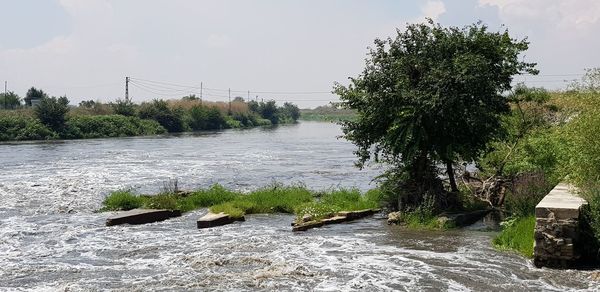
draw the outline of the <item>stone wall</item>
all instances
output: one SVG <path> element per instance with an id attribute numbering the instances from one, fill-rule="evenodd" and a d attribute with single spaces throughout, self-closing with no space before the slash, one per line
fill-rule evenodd
<path id="1" fill-rule="evenodd" d="M 540 202 L 536 207 L 536 220 L 535 235 L 534 258 L 534 264 L 539 267 L 545 266 L 550 267 L 567 267 L 575 262 L 580 256 L 578 251 L 579 229 L 579 218 L 581 207 L 588 203 L 576 194 L 577 190 L 572 186 L 564 184 L 559 184 L 547 195 Z"/>

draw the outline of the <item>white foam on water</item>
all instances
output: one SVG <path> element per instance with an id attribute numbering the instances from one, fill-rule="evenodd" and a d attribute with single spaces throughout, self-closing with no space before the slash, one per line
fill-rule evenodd
<path id="1" fill-rule="evenodd" d="M 45 144 L 30 143 L 0 146 L 0 291 L 65 291 L 231 290 L 352 291 L 358 290 L 379 291 L 470 291 L 504 290 L 519 291 L 542 290 L 546 291 L 591 290 L 598 288 L 587 280 L 589 272 L 536 269 L 526 260 L 518 256 L 493 250 L 490 246 L 491 235 L 474 232 L 418 233 L 387 226 L 384 221 L 371 218 L 348 224 L 334 225 L 301 233 L 291 233 L 292 215 L 265 215 L 249 216 L 246 222 L 197 231 L 195 222 L 206 210 L 195 211 L 167 221 L 137 226 L 103 226 L 109 213 L 95 213 L 106 194 L 113 190 L 128 188 L 147 193 L 158 192 L 167 178 L 177 178 L 183 188 L 207 186 L 218 181 L 232 188 L 244 190 L 269 183 L 274 179 L 286 183 L 302 181 L 311 188 L 322 189 L 337 185 L 366 189 L 379 170 L 358 171 L 353 166 L 352 145 L 334 138 L 340 133 L 337 125 L 305 123 L 270 131 L 257 129 L 203 136 L 186 136 L 179 138 L 138 138 L 73 141 Z M 17 148 L 20 158 L 10 158 Z"/>

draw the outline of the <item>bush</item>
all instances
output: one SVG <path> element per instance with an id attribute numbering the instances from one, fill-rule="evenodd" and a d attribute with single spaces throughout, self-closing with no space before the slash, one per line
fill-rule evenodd
<path id="1" fill-rule="evenodd" d="M 62 137 L 71 139 L 80 138 L 92 138 L 115 137 L 135 136 L 146 135 L 152 135 L 165 133 L 166 131 L 159 123 L 153 120 L 145 120 L 135 117 L 128 117 L 120 115 L 105 115 L 101 116 L 77 116 L 70 119 L 66 124 L 66 128 Z"/>
<path id="2" fill-rule="evenodd" d="M 57 99 L 56 97 L 46 98 L 42 98 L 39 105 L 36 106 L 34 110 L 37 118 L 45 125 L 52 129 L 56 131 L 62 130 L 67 119 L 67 114 L 69 110 L 69 100 L 64 96 Z"/>
<path id="3" fill-rule="evenodd" d="M 215 107 L 207 107 L 200 104 L 197 104 L 192 106 L 188 112 L 188 124 L 191 129 L 196 131 L 201 130 L 207 130 L 222 129 L 227 127 L 227 122 L 225 118 L 219 109 Z"/>
<path id="4" fill-rule="evenodd" d="M 583 243 L 582 249 L 583 257 L 584 259 L 588 259 L 592 261 L 600 262 L 600 188 L 594 188 L 596 189 L 586 191 L 583 195 L 589 203 L 582 209 L 581 232 L 582 230 L 580 242 Z"/>
<path id="5" fill-rule="evenodd" d="M 110 193 L 103 202 L 104 208 L 103 206 L 102 211 L 110 211 L 125 210 L 129 210 L 141 207 L 143 203 L 143 199 L 135 194 L 129 190 L 121 190 Z"/>
<path id="6" fill-rule="evenodd" d="M 140 105 L 138 114 L 140 118 L 145 119 L 152 119 L 158 122 L 162 126 L 169 132 L 181 132 L 185 130 L 185 125 L 183 122 L 183 109 L 175 109 L 173 110 L 169 107 L 167 102 L 163 100 L 154 100 L 151 102 L 145 102 Z"/>
<path id="7" fill-rule="evenodd" d="M 115 114 L 126 116 L 135 116 L 136 113 L 135 109 L 135 105 L 129 100 L 125 100 L 117 99 L 115 103 L 111 103 L 111 106 Z"/>
<path id="8" fill-rule="evenodd" d="M 14 116 L 0 116 L 0 141 L 27 140 L 45 140 L 57 138 L 57 133 L 42 124 L 36 119 L 25 116 Z"/>

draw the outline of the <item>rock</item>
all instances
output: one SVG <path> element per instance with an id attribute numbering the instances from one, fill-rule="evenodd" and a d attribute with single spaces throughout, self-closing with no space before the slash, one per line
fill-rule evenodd
<path id="1" fill-rule="evenodd" d="M 397 224 L 401 223 L 401 212 L 397 211 L 399 212 L 392 212 L 388 214 L 388 216 L 387 223 L 391 225 L 392 224 Z"/>
<path id="2" fill-rule="evenodd" d="M 591 273 L 590 278 L 591 280 L 600 282 L 600 271 L 594 271 L 596 272 L 592 272 L 592 275 Z"/>
<path id="3" fill-rule="evenodd" d="M 121 212 L 114 216 L 107 218 L 106 222 L 106 226 L 111 226 L 123 224 L 143 224 L 161 221 L 174 217 L 181 216 L 181 211 L 177 210 L 151 209 L 134 209 L 127 211 Z"/>
<path id="4" fill-rule="evenodd" d="M 311 221 L 295 225 L 294 227 L 293 225 L 292 231 L 296 232 L 297 231 L 305 231 L 314 228 L 321 227 L 325 224 L 324 223 L 322 220 L 319 220 L 315 221 Z"/>
<path id="5" fill-rule="evenodd" d="M 449 218 L 445 216 L 441 216 L 437 218 L 438 224 L 438 226 L 446 226 L 450 224 L 451 223 L 448 223 L 453 221 Z"/>
<path id="6" fill-rule="evenodd" d="M 197 220 L 197 228 L 199 229 L 215 227 L 233 223 L 237 221 L 245 221 L 245 218 L 243 216 L 239 218 L 233 218 L 227 214 L 223 213 L 215 214 L 210 212 Z"/>

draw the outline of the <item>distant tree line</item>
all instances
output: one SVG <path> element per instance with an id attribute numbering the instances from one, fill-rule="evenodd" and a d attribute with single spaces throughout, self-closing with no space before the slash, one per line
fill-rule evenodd
<path id="1" fill-rule="evenodd" d="M 81 101 L 78 106 L 70 106 L 68 97 L 51 97 L 42 90 L 32 86 L 23 99 L 13 92 L 0 95 L 1 108 L 9 111 L 0 111 L 0 140 L 20 140 L 65 138 L 69 139 L 145 135 L 173 132 L 208 130 L 274 125 L 284 123 L 295 123 L 300 115 L 299 107 L 288 102 L 278 107 L 274 101 L 260 102 L 253 101 L 247 102 L 241 97 L 237 97 L 231 103 L 202 101 L 193 94 L 177 100 L 167 100 L 157 99 L 136 104 L 128 100 L 118 99 L 114 102 L 107 103 L 91 100 Z"/>

